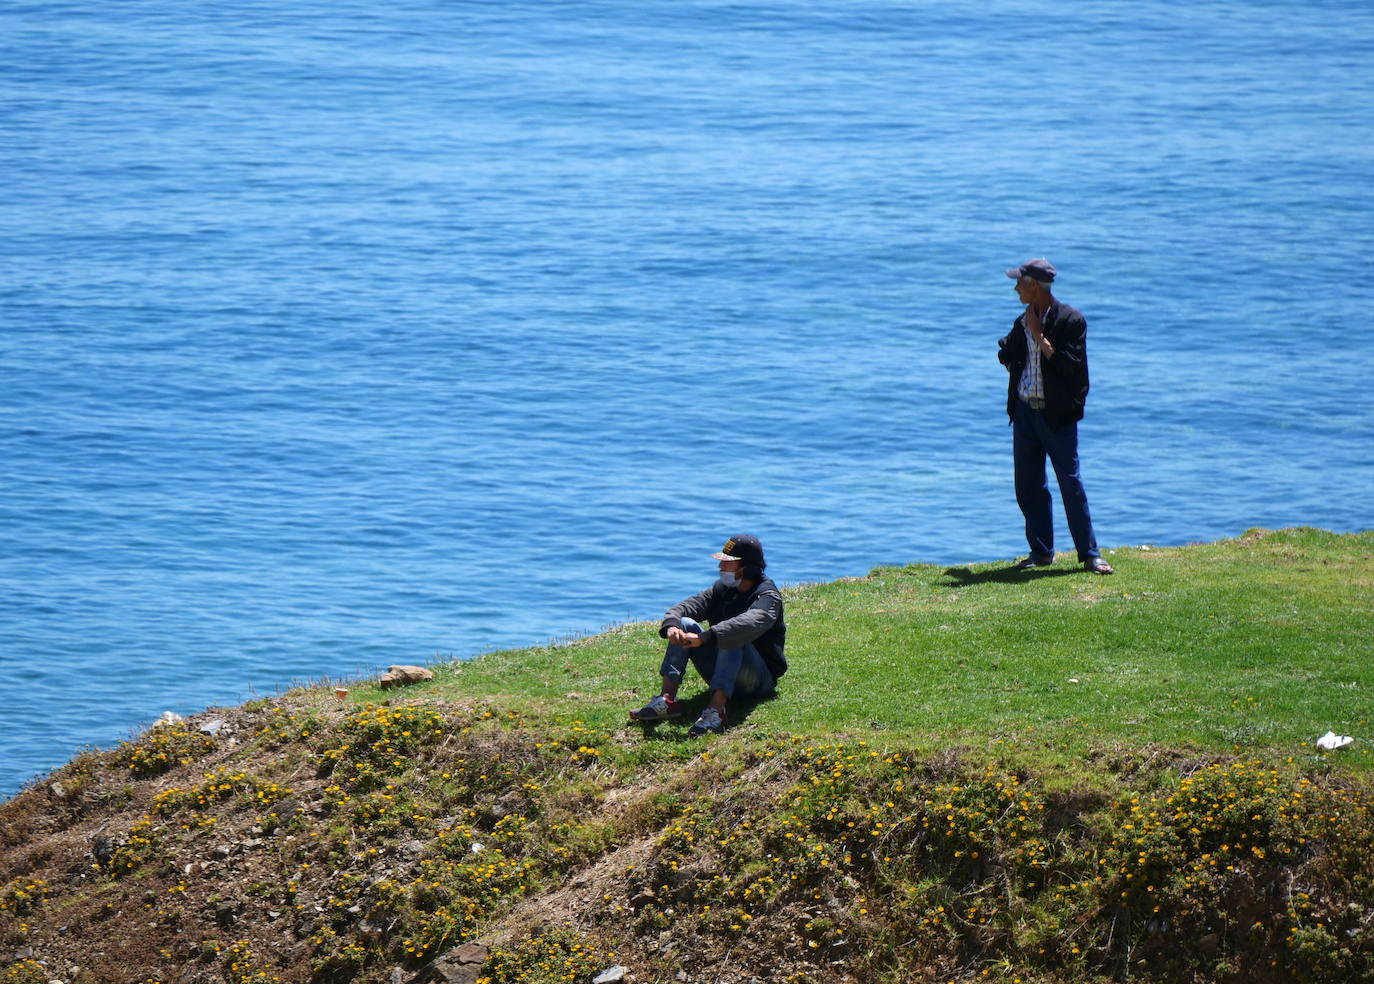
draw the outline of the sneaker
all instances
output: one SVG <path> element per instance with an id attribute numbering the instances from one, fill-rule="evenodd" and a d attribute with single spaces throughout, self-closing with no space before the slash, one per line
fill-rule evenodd
<path id="1" fill-rule="evenodd" d="M 680 708 L 677 701 L 664 695 L 660 695 L 653 698 L 641 708 L 629 712 L 630 720 L 645 722 L 654 722 L 677 717 L 680 713 Z"/>
<path id="2" fill-rule="evenodd" d="M 709 732 L 722 733 L 725 725 L 725 716 L 724 712 L 708 705 L 701 713 L 697 720 L 689 730 L 689 737 L 699 737 Z"/>

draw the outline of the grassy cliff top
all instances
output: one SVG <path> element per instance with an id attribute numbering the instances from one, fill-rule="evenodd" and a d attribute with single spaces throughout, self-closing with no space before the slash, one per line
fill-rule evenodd
<path id="1" fill-rule="evenodd" d="M 1093 577 L 1072 564 L 1022 573 L 999 566 L 880 568 L 867 577 L 786 590 L 790 664 L 777 698 L 737 710 L 725 735 L 687 740 L 687 723 L 628 727 L 624 715 L 656 689 L 657 623 L 625 625 L 591 638 L 435 667 L 434 681 L 388 692 L 362 681 L 340 701 L 331 688 L 311 688 L 155 728 L 114 750 L 86 753 L 0 806 L 0 984 L 356 982 L 515 981 L 833 982 L 1342 981 L 1374 979 L 1374 831 L 1368 695 L 1374 684 L 1374 536 L 1293 529 L 1174 549 L 1116 550 L 1114 577 Z M 1357 740 L 1330 754 L 1313 744 L 1328 729 Z M 705 695 L 684 685 L 690 713 Z"/>
<path id="2" fill-rule="evenodd" d="M 875 569 L 868 577 L 786 589 L 789 670 L 778 696 L 731 718 L 736 727 L 829 738 L 844 734 L 938 746 L 1008 743 L 1042 750 L 1047 765 L 1069 766 L 1094 746 L 1184 745 L 1220 752 L 1251 751 L 1316 760 L 1313 740 L 1328 730 L 1374 739 L 1369 723 L 1374 677 L 1374 533 L 1338 535 L 1311 529 L 1249 532 L 1237 539 L 1176 549 L 1128 549 L 1109 554 L 1118 574 L 1099 578 L 1061 554 L 1057 566 L 1020 573 L 998 563 L 949 568 L 925 565 Z M 436 695 L 483 696 L 613 729 L 657 686 L 657 620 L 620 627 L 571 645 L 496 653 L 445 668 L 431 690 Z M 1347 758 L 1368 765 L 1372 741 Z"/>

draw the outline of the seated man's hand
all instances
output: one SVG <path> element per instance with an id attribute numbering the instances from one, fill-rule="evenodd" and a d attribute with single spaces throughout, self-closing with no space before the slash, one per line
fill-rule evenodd
<path id="1" fill-rule="evenodd" d="M 701 646 L 701 635 L 694 633 L 689 633 L 682 629 L 677 627 L 669 627 L 667 637 L 669 643 L 689 648 L 695 648 Z"/>

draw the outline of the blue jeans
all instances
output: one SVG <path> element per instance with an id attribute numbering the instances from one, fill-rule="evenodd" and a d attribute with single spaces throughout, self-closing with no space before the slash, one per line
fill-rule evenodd
<path id="1" fill-rule="evenodd" d="M 669 643 L 660 668 L 661 675 L 680 684 L 689 659 L 700 675 L 712 690 L 722 690 L 728 698 L 738 694 L 743 697 L 758 697 L 770 695 L 775 690 L 775 681 L 757 650 L 751 643 L 734 649 L 720 649 L 711 643 L 692 648 Z M 700 624 L 689 618 L 682 618 L 683 630 L 690 633 L 701 633 L 705 631 Z"/>
<path id="2" fill-rule="evenodd" d="M 1031 557 L 1038 559 L 1052 558 L 1054 553 L 1052 499 L 1046 476 L 1045 461 L 1048 456 L 1056 474 L 1070 532 L 1081 562 L 1100 556 L 1081 478 L 1077 445 L 1077 425 L 1073 422 L 1055 431 L 1050 428 L 1042 412 L 1031 407 L 1022 400 L 1017 400 L 1012 419 L 1014 465 L 1016 499 L 1025 519 L 1025 531 Z"/>

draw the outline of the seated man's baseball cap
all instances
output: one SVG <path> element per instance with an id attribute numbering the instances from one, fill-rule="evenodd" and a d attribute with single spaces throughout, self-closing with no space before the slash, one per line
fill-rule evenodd
<path id="1" fill-rule="evenodd" d="M 1054 280 L 1056 272 L 1054 266 L 1046 258 L 1035 258 L 1029 260 L 1017 267 L 1005 271 L 1007 277 L 1014 279 L 1018 279 L 1024 276 L 1042 283 L 1050 283 Z"/>
<path id="2" fill-rule="evenodd" d="M 713 559 L 722 560 L 735 560 L 742 561 L 747 567 L 755 567 L 761 572 L 766 566 L 763 550 L 760 541 L 755 536 L 744 534 L 737 534 L 726 540 L 720 551 L 712 555 Z"/>

